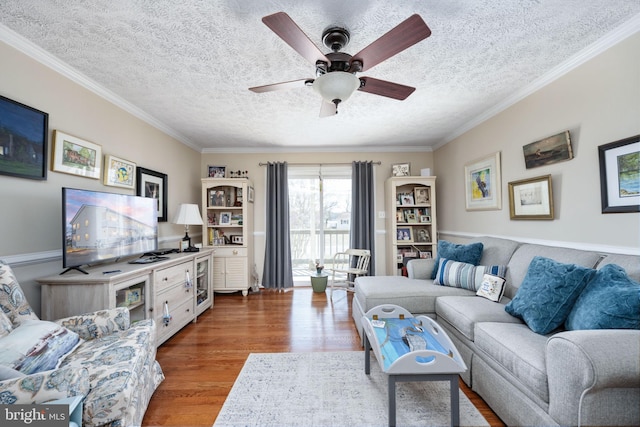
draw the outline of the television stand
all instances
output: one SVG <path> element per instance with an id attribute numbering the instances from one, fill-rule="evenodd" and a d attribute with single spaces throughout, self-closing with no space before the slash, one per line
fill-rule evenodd
<path id="1" fill-rule="evenodd" d="M 77 266 L 73 267 L 69 267 L 59 274 L 62 275 L 72 270 L 76 270 L 84 274 L 88 275 L 90 273 L 85 270 L 81 268 L 79 267 L 81 266 Z"/>

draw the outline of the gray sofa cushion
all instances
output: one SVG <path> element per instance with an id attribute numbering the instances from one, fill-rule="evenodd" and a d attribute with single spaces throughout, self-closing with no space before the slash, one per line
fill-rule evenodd
<path id="1" fill-rule="evenodd" d="M 355 279 L 355 297 L 365 313 L 374 307 L 384 304 L 396 304 L 406 309 L 413 314 L 434 314 L 436 297 L 450 295 L 474 296 L 476 292 L 458 288 L 434 285 L 432 280 L 411 279 L 401 276 L 363 276 Z"/>
<path id="2" fill-rule="evenodd" d="M 545 358 L 546 345 L 548 337 L 534 333 L 524 324 L 490 322 L 476 323 L 474 334 L 476 347 L 485 354 L 485 358 L 489 358 L 509 372 L 509 374 L 519 381 L 519 389 L 526 393 L 533 393 L 541 400 L 548 403 L 549 399 Z"/>
<path id="3" fill-rule="evenodd" d="M 507 265 L 513 254 L 520 245 L 522 243 L 511 240 L 484 236 L 473 240 L 483 243 L 484 248 L 479 265 Z"/>
<path id="4" fill-rule="evenodd" d="M 634 280 L 640 283 L 640 261 L 638 256 L 631 255 L 613 254 L 605 256 L 597 266 L 597 270 L 605 266 L 605 265 L 614 264 L 618 265 L 623 268 L 624 268 L 628 276 Z"/>
<path id="5" fill-rule="evenodd" d="M 436 314 L 438 322 L 443 319 L 468 339 L 474 342 L 474 327 L 477 322 L 498 322 L 522 324 L 522 321 L 510 315 L 504 310 L 505 304 L 509 302 L 509 298 L 504 298 L 500 303 L 496 303 L 481 297 L 476 296 L 472 297 L 446 296 L 438 298 L 436 302 Z"/>

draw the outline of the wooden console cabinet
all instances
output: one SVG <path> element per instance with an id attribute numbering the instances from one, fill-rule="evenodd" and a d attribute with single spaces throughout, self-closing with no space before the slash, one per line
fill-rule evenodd
<path id="1" fill-rule="evenodd" d="M 75 271 L 71 271 L 62 275 L 51 276 L 37 279 L 41 286 L 41 317 L 46 320 L 52 320 L 108 308 L 126 307 L 130 310 L 131 323 L 152 317 L 156 321 L 157 335 L 156 345 L 161 344 L 202 313 L 208 307 L 213 307 L 212 273 L 213 263 L 213 250 L 204 248 L 201 252 L 168 254 L 168 259 L 148 264 L 133 264 L 123 263 L 109 264 L 87 268 L 88 275 Z"/>

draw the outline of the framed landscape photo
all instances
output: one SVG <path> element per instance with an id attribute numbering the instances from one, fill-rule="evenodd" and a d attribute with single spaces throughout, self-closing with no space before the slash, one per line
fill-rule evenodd
<path id="1" fill-rule="evenodd" d="M 157 203 L 157 214 L 159 222 L 167 222 L 167 176 L 168 175 L 145 168 L 139 167 L 136 170 L 136 195 L 156 199 Z"/>
<path id="2" fill-rule="evenodd" d="M 37 180 L 45 180 L 47 172 L 48 113 L 43 112 L 5 97 L 0 96 L 0 174 Z"/>
<path id="3" fill-rule="evenodd" d="M 640 134 L 632 137 L 606 144 L 598 147 L 599 157 L 602 213 L 617 213 L 640 212 Z"/>
<path id="4" fill-rule="evenodd" d="M 94 179 L 100 179 L 102 167 L 102 147 L 99 145 L 62 132 L 58 130 L 54 130 L 54 141 L 52 171 L 59 172 L 82 176 Z"/>
<path id="5" fill-rule="evenodd" d="M 135 182 L 135 174 L 136 164 L 132 162 L 110 155 L 105 156 L 104 176 L 104 185 L 133 189 Z"/>
<path id="6" fill-rule="evenodd" d="M 560 133 L 523 146 L 523 151 L 526 169 L 552 164 L 572 159 L 573 155 L 569 131 L 565 131 Z"/>
<path id="7" fill-rule="evenodd" d="M 465 165 L 464 171 L 465 177 L 465 201 L 466 210 L 470 211 L 477 210 L 499 210 L 502 208 L 501 193 L 500 151 L 496 153 Z"/>
<path id="8" fill-rule="evenodd" d="M 508 183 L 509 193 L 510 215 L 510 219 L 531 219 L 550 220 L 554 218 L 553 196 L 551 175 L 546 175 L 538 177 L 510 182 Z"/>
<path id="9" fill-rule="evenodd" d="M 226 176 L 226 166 L 210 166 L 212 165 L 208 166 L 208 174 L 207 176 L 211 178 L 225 178 Z"/>

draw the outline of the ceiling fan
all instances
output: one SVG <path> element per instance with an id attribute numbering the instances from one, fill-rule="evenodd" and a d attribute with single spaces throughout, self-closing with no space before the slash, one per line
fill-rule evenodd
<path id="1" fill-rule="evenodd" d="M 286 13 L 280 12 L 261 18 L 265 24 L 297 52 L 316 67 L 316 77 L 248 88 L 257 93 L 311 86 L 322 96 L 323 100 L 320 112 L 320 118 L 337 114 L 337 105 L 348 99 L 355 90 L 404 101 L 416 88 L 370 77 L 356 77 L 355 73 L 367 70 L 421 41 L 431 35 L 431 31 L 421 17 L 415 14 L 410 17 L 353 56 L 340 51 L 350 42 L 350 32 L 345 28 L 337 26 L 330 26 L 323 31 L 322 38 L 323 44 L 332 51 L 324 55 L 320 50 Z"/>

